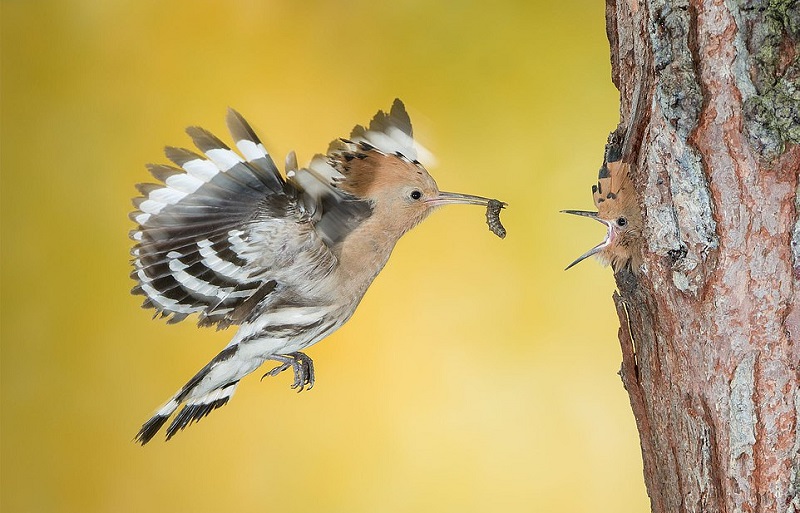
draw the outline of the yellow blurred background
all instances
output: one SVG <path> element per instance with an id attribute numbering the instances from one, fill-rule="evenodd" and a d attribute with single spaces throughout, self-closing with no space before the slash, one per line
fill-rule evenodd
<path id="1" fill-rule="evenodd" d="M 601 163 L 604 141 L 618 120 L 617 93 L 611 82 L 603 3 L 591 0 L 538 1 L 265 1 L 211 2 L 2 0 L 2 349 L 1 506 L 2 512 L 332 512 L 505 511 L 632 512 L 648 510 L 634 421 L 617 372 L 620 359 L 610 271 L 591 261 L 565 273 L 563 267 L 603 237 L 602 226 L 557 213 L 562 208 L 592 208 L 590 186 Z M 438 157 L 431 171 L 442 189 L 500 198 L 511 205 L 502 215 L 509 234 L 504 241 L 489 233 L 480 207 L 446 207 L 404 237 L 349 324 L 308 352 L 317 365 L 317 387 L 299 395 L 289 389 L 290 373 L 259 382 L 257 373 L 244 380 L 230 404 L 164 444 L 162 433 L 143 449 L 131 441 L 143 421 L 227 342 L 233 333 L 196 328 L 191 320 L 171 327 L 140 308 L 141 298 L 129 295 L 130 202 L 136 182 L 151 180 L 143 164 L 163 161 L 163 145 L 190 145 L 182 127 L 199 123 L 230 142 L 224 127 L 225 108 L 232 105 L 248 118 L 277 160 L 295 149 L 302 164 L 380 109 L 388 109 L 395 96 L 406 101 L 419 140 Z"/>

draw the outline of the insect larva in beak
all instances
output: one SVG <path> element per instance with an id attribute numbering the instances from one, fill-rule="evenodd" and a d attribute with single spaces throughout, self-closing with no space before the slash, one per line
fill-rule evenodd
<path id="1" fill-rule="evenodd" d="M 501 238 L 505 238 L 506 234 L 506 231 L 500 220 L 500 212 L 503 207 L 504 209 L 507 204 L 495 199 L 491 199 L 487 204 L 486 215 L 486 219 L 490 230 L 496 235 Z"/>

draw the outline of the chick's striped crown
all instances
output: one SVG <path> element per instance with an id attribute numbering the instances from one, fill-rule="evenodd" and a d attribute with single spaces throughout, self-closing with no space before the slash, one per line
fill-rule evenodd
<path id="1" fill-rule="evenodd" d="M 354 193 L 358 189 L 346 187 L 351 161 L 368 152 L 378 152 L 420 167 L 417 156 L 425 151 L 414 143 L 411 123 L 402 102 L 398 98 L 388 113 L 379 111 L 367 127 L 355 126 L 348 139 L 334 140 L 326 155 L 315 156 L 307 168 L 297 168 L 292 154 L 287 160 L 286 179 L 282 176 L 269 153 L 244 118 L 232 109 L 228 112 L 227 123 L 238 153 L 207 131 L 198 127 L 189 127 L 187 132 L 200 152 L 169 146 L 164 152 L 173 165 L 154 164 L 147 167 L 157 182 L 137 185 L 141 196 L 132 200 L 136 209 L 129 216 L 138 226 L 129 234 L 134 241 L 132 278 L 138 282 L 131 292 L 145 296 L 143 307 L 152 308 L 169 322 L 178 322 L 195 313 L 199 314 L 201 326 L 215 324 L 220 328 L 240 323 L 249 318 L 271 291 L 293 278 L 282 274 L 288 255 L 283 253 L 282 240 L 314 248 L 320 269 L 331 268 L 337 259 L 331 250 L 351 231 L 372 214 L 372 204 Z"/>

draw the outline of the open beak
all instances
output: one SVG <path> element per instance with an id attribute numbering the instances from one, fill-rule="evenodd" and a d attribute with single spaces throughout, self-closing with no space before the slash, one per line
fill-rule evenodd
<path id="1" fill-rule="evenodd" d="M 579 257 L 565 268 L 566 271 L 585 259 L 596 254 L 606 247 L 611 243 L 612 229 L 612 224 L 598 217 L 598 212 L 575 210 L 563 210 L 562 213 L 564 213 L 586 217 L 593 219 L 603 224 L 607 227 L 607 234 L 605 238 L 602 242 Z"/>
<path id="2" fill-rule="evenodd" d="M 478 196 L 457 193 L 443 192 L 440 191 L 437 196 L 427 201 L 427 205 L 436 206 L 451 204 L 466 204 L 487 206 L 490 199 Z M 504 202 L 502 206 L 507 206 Z"/>

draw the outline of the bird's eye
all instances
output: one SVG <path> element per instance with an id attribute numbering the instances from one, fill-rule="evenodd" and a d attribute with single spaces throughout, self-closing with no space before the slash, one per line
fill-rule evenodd
<path id="1" fill-rule="evenodd" d="M 619 227 L 623 227 L 627 225 L 627 221 L 625 217 L 619 217 L 616 222 Z"/>
<path id="2" fill-rule="evenodd" d="M 419 200 L 422 196 L 422 195 L 421 191 L 417 190 L 413 190 L 410 194 L 410 197 L 415 200 Z"/>

